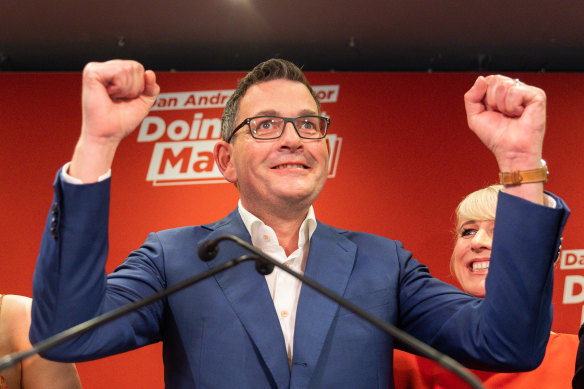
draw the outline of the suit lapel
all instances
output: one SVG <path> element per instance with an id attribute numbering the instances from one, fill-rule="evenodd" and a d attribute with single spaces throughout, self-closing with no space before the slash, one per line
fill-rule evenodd
<path id="1" fill-rule="evenodd" d="M 339 305 L 306 285 L 303 285 L 301 290 L 295 326 L 294 345 L 293 352 L 292 385 L 296 387 L 307 387 L 321 353 L 326 339 L 334 318 L 339 308 Z M 341 236 L 329 226 L 319 223 L 317 228 L 311 239 L 309 255 L 305 275 L 339 295 L 343 295 L 348 283 L 354 264 L 356 253 L 356 245 Z"/>
<path id="2" fill-rule="evenodd" d="M 285 388 L 289 386 L 290 373 L 284 339 L 279 321 L 264 276 L 260 275 L 255 269 L 253 261 L 249 261 L 215 275 L 217 282 L 261 355 L 278 388 Z M 236 210 L 220 222 L 214 224 L 208 227 L 215 230 L 207 236 L 207 239 L 213 239 L 226 234 L 233 234 L 251 243 L 251 238 Z M 208 263 L 210 268 L 214 267 L 245 254 L 250 253 L 230 241 L 223 241 L 220 245 L 219 253 L 216 258 Z"/>

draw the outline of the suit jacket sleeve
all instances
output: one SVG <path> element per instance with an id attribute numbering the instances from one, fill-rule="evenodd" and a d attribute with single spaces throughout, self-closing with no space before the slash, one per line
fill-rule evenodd
<path id="1" fill-rule="evenodd" d="M 164 258 L 155 234 L 151 234 L 143 247 L 130 255 L 128 261 L 140 259 L 140 268 L 123 264 L 129 267 L 123 283 L 113 274 L 106 284 L 107 276 L 104 269 L 108 252 L 108 226 L 110 179 L 98 183 L 85 185 L 72 185 L 63 181 L 59 172 L 54 184 L 54 199 L 46 224 L 33 281 L 33 303 L 30 336 L 33 343 L 37 342 L 80 323 L 163 289 L 165 285 L 161 270 Z M 122 318 L 107 324 L 89 333 L 48 351 L 44 355 L 57 360 L 88 360 L 125 351 L 158 341 L 160 337 L 159 325 L 163 310 L 163 302 L 158 301 Z M 99 339 L 90 349 L 86 345 L 91 343 L 91 339 Z M 74 348 L 73 344 L 85 346 Z M 69 354 L 76 348 L 74 356 Z"/>

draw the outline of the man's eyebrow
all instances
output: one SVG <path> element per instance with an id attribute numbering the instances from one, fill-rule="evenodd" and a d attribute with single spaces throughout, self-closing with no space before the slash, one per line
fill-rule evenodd
<path id="1" fill-rule="evenodd" d="M 274 110 L 263 110 L 265 111 L 260 111 L 254 114 L 254 116 L 278 116 L 276 111 Z"/>
<path id="2" fill-rule="evenodd" d="M 318 114 L 318 113 L 312 110 L 306 109 L 301 111 L 301 115 L 309 115 L 313 116 Z"/>

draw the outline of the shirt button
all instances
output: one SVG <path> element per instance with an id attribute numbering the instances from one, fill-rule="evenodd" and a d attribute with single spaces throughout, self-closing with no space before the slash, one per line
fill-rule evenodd
<path id="1" fill-rule="evenodd" d="M 289 262 L 285 262 L 287 263 L 284 263 L 284 266 L 288 268 L 291 266 Z"/>
<path id="2" fill-rule="evenodd" d="M 268 234 L 264 234 L 263 237 L 264 241 L 268 242 L 269 240 L 270 242 L 270 238 Z"/>
<path id="3" fill-rule="evenodd" d="M 288 312 L 287 310 L 282 310 L 280 313 L 282 317 L 287 317 L 289 313 Z"/>

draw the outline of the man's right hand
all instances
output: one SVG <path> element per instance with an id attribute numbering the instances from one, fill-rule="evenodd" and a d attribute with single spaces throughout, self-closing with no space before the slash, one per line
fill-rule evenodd
<path id="1" fill-rule="evenodd" d="M 68 174 L 87 183 L 94 182 L 111 168 L 115 152 L 122 139 L 132 132 L 146 116 L 155 101 L 160 89 L 156 82 L 155 73 L 149 70 L 145 71 L 142 65 L 134 61 L 122 60 L 114 60 L 102 63 L 88 63 L 83 72 L 82 105 L 83 114 L 82 131 L 72 159 Z"/>

